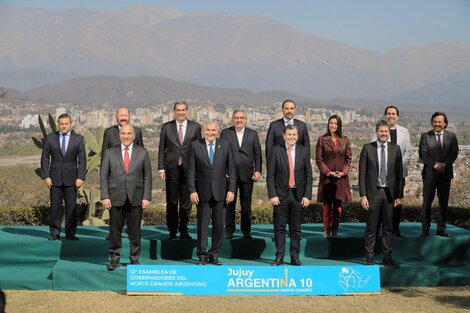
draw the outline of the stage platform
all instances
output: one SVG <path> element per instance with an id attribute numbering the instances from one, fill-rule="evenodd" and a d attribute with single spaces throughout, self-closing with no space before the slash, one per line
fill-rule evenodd
<path id="1" fill-rule="evenodd" d="M 123 266 L 112 272 L 107 271 L 108 255 L 107 227 L 79 227 L 77 233 L 80 241 L 70 241 L 63 239 L 56 241 L 47 241 L 49 233 L 47 226 L 30 227 L 24 226 L 0 226 L 0 289 L 65 290 L 126 290 L 126 266 L 129 247 L 125 232 L 123 240 L 123 255 L 121 259 Z M 451 238 L 436 237 L 434 227 L 429 238 L 420 238 L 421 225 L 417 223 L 402 223 L 401 229 L 406 237 L 393 239 L 393 256 L 402 268 L 396 269 L 381 267 L 381 287 L 455 286 L 470 285 L 470 231 L 450 225 L 448 227 Z M 304 265 L 320 266 L 331 265 L 357 265 L 364 264 L 364 223 L 346 223 L 340 225 L 339 239 L 324 239 L 322 224 L 302 224 L 301 259 Z M 196 249 L 196 230 L 193 224 L 189 230 L 194 240 L 167 240 L 167 231 L 165 226 L 144 226 L 142 232 L 142 247 L 141 264 L 170 265 L 195 265 L 197 260 Z M 224 265 L 244 266 L 270 265 L 275 256 L 272 225 L 253 225 L 252 230 L 253 240 L 244 240 L 238 230 L 233 240 L 225 240 L 223 250 L 220 257 Z M 381 244 L 376 247 L 376 262 L 381 263 Z M 286 262 L 290 261 L 288 254 L 289 239 L 287 237 L 287 253 Z"/>

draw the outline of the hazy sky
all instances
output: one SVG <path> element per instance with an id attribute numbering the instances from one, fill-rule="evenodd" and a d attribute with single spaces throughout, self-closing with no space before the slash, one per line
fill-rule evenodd
<path id="1" fill-rule="evenodd" d="M 292 26 L 303 31 L 363 48 L 384 52 L 402 45 L 419 45 L 454 40 L 470 42 L 470 0 L 309 0 L 170 0 L 37 0 L 0 0 L 0 3 L 61 10 L 76 8 L 82 8 L 92 10 L 107 10 L 126 7 L 141 4 L 150 4 L 172 8 L 184 14 L 204 11 L 251 14 L 261 15 Z"/>

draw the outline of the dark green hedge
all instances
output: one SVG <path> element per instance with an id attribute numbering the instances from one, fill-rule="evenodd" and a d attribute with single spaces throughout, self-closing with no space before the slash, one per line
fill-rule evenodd
<path id="1" fill-rule="evenodd" d="M 49 207 L 0 207 L 0 225 L 20 226 L 23 225 L 49 225 Z M 450 224 L 470 230 L 470 209 L 454 207 L 449 207 L 448 224 Z M 365 222 L 365 211 L 361 209 L 359 203 L 351 203 L 343 208 L 341 222 Z M 146 225 L 166 225 L 166 215 L 164 206 L 160 206 L 144 210 L 143 218 Z M 268 224 L 272 223 L 272 207 L 268 204 L 262 205 L 254 205 L 252 216 L 253 224 Z M 303 210 L 303 223 L 322 223 L 321 204 L 313 204 Z M 421 222 L 421 207 L 412 206 L 405 206 L 402 210 L 402 220 L 406 222 Z M 193 207 L 190 223 L 195 225 L 196 221 L 196 211 Z M 438 215 L 438 209 L 433 207 L 433 221 L 435 221 Z M 79 213 L 79 216 L 85 216 L 85 213 Z M 239 221 L 239 211 L 237 217 L 237 224 Z"/>

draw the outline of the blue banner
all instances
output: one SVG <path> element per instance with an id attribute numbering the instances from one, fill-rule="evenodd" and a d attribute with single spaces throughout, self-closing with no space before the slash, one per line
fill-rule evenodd
<path id="1" fill-rule="evenodd" d="M 127 293 L 162 293 L 186 295 L 264 295 L 268 296 L 277 295 L 339 295 L 365 293 L 380 293 L 380 275 L 378 266 L 301 266 L 297 267 L 289 266 L 204 266 L 170 265 L 166 266 L 152 265 L 128 265 L 127 270 Z"/>

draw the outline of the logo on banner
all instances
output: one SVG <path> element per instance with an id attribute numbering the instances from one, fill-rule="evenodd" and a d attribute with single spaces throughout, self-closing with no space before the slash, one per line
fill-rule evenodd
<path id="1" fill-rule="evenodd" d="M 366 286 L 366 284 L 370 281 L 371 277 L 370 273 L 365 280 L 363 277 L 361 273 L 357 271 L 356 271 L 350 267 L 343 267 L 340 274 L 339 275 L 339 279 L 338 284 L 342 287 L 345 292 L 349 291 L 350 287 L 352 289 L 361 289 Z"/>

